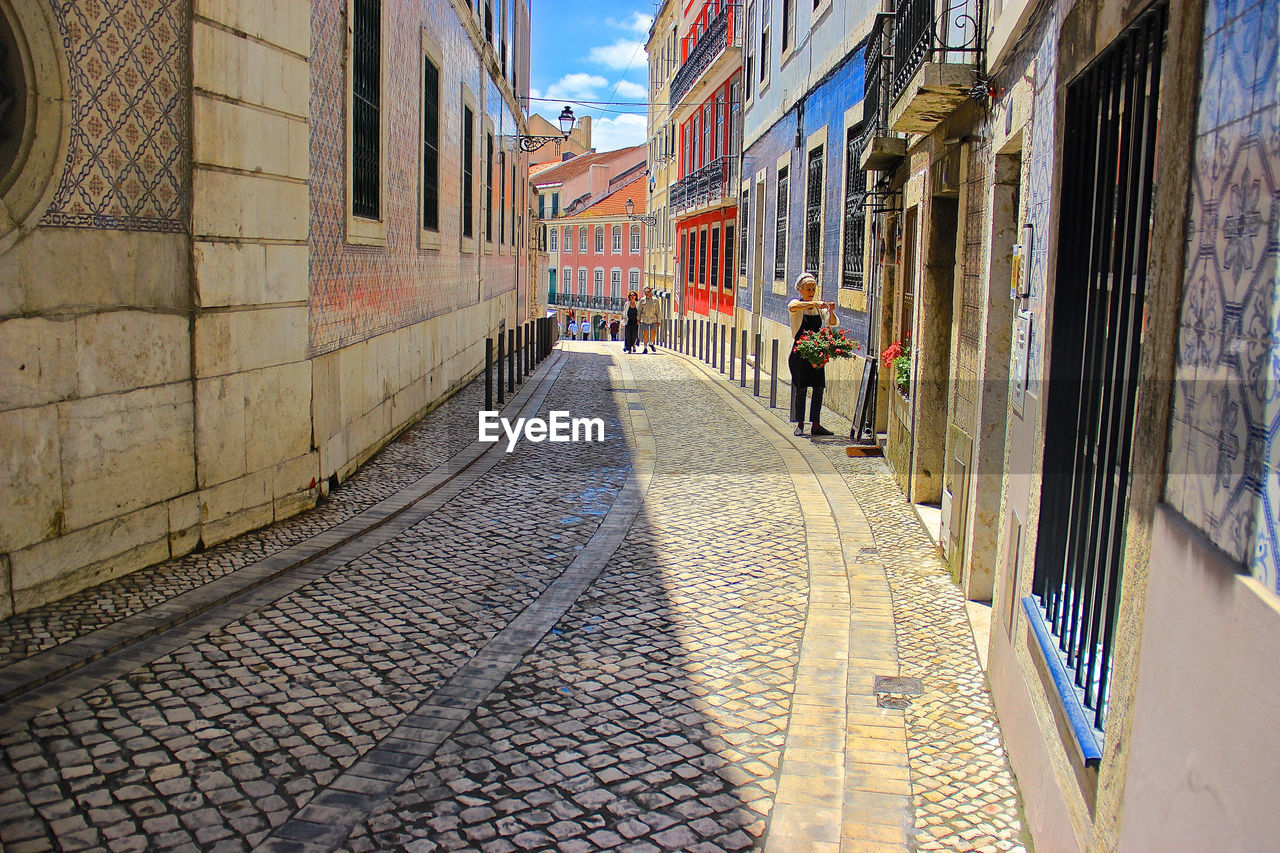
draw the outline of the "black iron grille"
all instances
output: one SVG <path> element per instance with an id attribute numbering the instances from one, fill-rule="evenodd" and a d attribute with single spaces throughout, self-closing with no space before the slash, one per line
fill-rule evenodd
<path id="1" fill-rule="evenodd" d="M 474 234 L 474 114 L 469 106 L 464 106 L 463 112 L 462 193 L 462 233 L 465 238 L 472 238 Z"/>
<path id="2" fill-rule="evenodd" d="M 380 215 L 380 0 L 356 0 L 353 25 L 352 90 L 352 214 L 363 218 L 378 219 Z"/>
<path id="3" fill-rule="evenodd" d="M 1138 393 L 1157 132 L 1159 83 L 1166 11 L 1163 6 L 1149 12 L 1115 41 L 1067 90 L 1060 245 L 1072 249 L 1059 253 L 1045 443 L 1044 479 L 1033 588 L 1084 707 L 1092 711 L 1094 726 L 1101 730 L 1106 718 L 1117 607 L 1122 577 L 1131 458 Z"/>
<path id="4" fill-rule="evenodd" d="M 822 199 L 824 146 L 811 150 L 808 157 L 805 223 L 805 243 L 804 270 L 818 276 L 821 260 L 822 224 Z"/>
<path id="5" fill-rule="evenodd" d="M 775 230 L 775 255 L 774 278 L 778 280 L 785 279 L 786 271 L 786 246 L 789 188 L 788 167 L 781 167 L 778 172 Z"/>
<path id="6" fill-rule="evenodd" d="M 424 58 L 423 176 L 422 225 L 424 229 L 439 231 L 439 69 L 430 58 Z"/>
<path id="7" fill-rule="evenodd" d="M 841 287 L 861 291 L 864 287 L 864 249 L 866 174 L 858 167 L 864 138 L 859 127 L 848 129 L 846 141 L 846 178 L 844 208 L 844 230 L 842 250 L 842 268 Z"/>

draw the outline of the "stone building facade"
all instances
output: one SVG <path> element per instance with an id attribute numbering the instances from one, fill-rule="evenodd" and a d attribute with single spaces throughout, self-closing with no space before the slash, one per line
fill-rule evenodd
<path id="1" fill-rule="evenodd" d="M 0 614 L 23 610 L 108 578 L 214 543 L 302 510 L 480 367 L 485 335 L 524 318 L 527 163 L 514 146 L 525 120 L 518 97 L 527 93 L 529 7 L 524 1 L 387 3 L 370 0 L 291 0 L 262 4 L 185 0 L 0 2 L 6 60 L 4 85 L 23 109 L 6 111 L 0 161 L 5 218 L 0 223 L 0 348 L 6 354 L 0 416 Z"/>

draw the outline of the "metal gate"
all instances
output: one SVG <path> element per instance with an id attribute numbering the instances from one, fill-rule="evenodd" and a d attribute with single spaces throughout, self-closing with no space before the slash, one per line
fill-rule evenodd
<path id="1" fill-rule="evenodd" d="M 1062 196 L 1045 441 L 1044 477 L 1033 589 L 1084 707 L 1092 713 L 1094 727 L 1101 731 L 1106 717 L 1117 606 L 1120 593 L 1145 300 L 1162 51 L 1167 10 L 1161 5 L 1135 23 L 1067 89 Z"/>

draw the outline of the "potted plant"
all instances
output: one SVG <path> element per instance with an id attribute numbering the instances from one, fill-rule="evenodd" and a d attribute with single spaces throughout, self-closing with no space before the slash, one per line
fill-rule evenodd
<path id="1" fill-rule="evenodd" d="M 861 349 L 861 343 L 849 338 L 843 329 L 825 327 L 813 332 L 806 332 L 799 337 L 796 344 L 796 353 L 816 368 L 823 367 L 832 359 L 850 358 Z"/>
<path id="2" fill-rule="evenodd" d="M 881 353 L 881 358 L 884 368 L 889 374 L 898 392 L 904 397 L 908 396 L 911 373 L 911 348 L 909 338 L 905 337 L 901 340 L 894 342 Z"/>

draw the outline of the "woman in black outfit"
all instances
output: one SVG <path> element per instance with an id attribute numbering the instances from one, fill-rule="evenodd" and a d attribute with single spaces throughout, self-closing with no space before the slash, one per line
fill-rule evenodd
<path id="1" fill-rule="evenodd" d="M 804 410 L 807 389 L 813 388 L 812 404 L 810 408 L 811 436 L 829 436 L 833 434 L 819 423 L 825 386 L 825 368 L 814 366 L 798 354 L 794 342 L 788 361 L 795 397 L 794 420 L 798 423 L 794 434 L 801 437 L 804 433 Z M 811 273 L 804 273 L 796 280 L 796 287 L 801 297 L 789 303 L 790 324 L 794 341 L 798 342 L 800 336 L 806 332 L 817 331 L 824 325 L 836 327 L 839 322 L 834 310 L 836 304 L 816 300 L 817 280 Z"/>
<path id="2" fill-rule="evenodd" d="M 628 294 L 628 305 L 626 309 L 626 320 L 624 340 L 624 351 L 629 353 L 633 351 L 637 343 L 639 330 L 638 309 L 638 294 L 631 290 Z"/>

